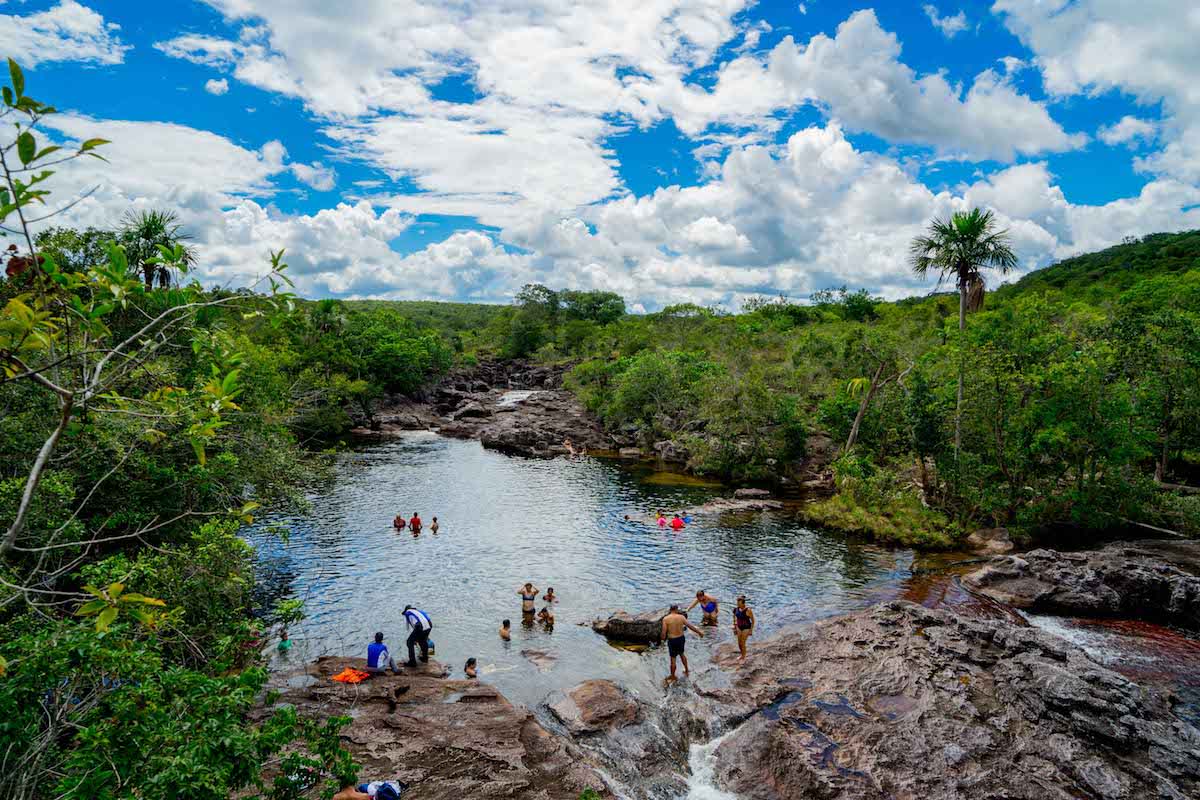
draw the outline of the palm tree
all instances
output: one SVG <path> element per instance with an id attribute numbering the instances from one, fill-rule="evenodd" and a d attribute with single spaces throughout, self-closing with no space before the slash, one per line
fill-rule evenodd
<path id="1" fill-rule="evenodd" d="M 147 291 L 153 289 L 156 282 L 163 288 L 169 285 L 172 276 L 166 267 L 151 260 L 159 254 L 158 245 L 172 248 L 190 239 L 190 235 L 183 231 L 177 214 L 172 211 L 151 210 L 127 213 L 118 232 L 118 240 L 124 247 L 130 268 L 141 274 Z M 184 263 L 190 266 L 195 263 L 195 255 L 191 248 L 184 247 Z"/>
<path id="2" fill-rule="evenodd" d="M 964 331 L 967 311 L 982 308 L 985 285 L 982 269 L 993 269 L 1005 275 L 1018 265 L 1007 230 L 997 230 L 993 212 L 975 208 L 967 212 L 957 212 L 947 221 L 934 218 L 925 234 L 914 239 L 910 248 L 910 263 L 915 274 L 923 278 L 933 271 L 937 272 L 940 283 L 953 276 L 959 292 L 959 330 Z M 961 441 L 961 417 L 963 401 L 963 362 L 960 350 L 954 442 L 955 458 L 957 462 Z"/>

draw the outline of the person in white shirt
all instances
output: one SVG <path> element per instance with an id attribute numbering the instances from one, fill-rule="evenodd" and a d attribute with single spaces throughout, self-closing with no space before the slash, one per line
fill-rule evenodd
<path id="1" fill-rule="evenodd" d="M 410 634 L 407 640 L 408 656 L 407 667 L 417 667 L 415 649 L 418 645 L 421 650 L 420 659 L 422 663 L 427 663 L 429 659 L 429 635 L 432 628 L 432 622 L 426 613 L 408 604 L 404 611 L 405 620 L 410 630 Z"/>

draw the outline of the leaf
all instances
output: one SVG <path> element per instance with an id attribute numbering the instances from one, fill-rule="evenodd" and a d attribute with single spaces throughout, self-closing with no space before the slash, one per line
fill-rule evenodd
<path id="1" fill-rule="evenodd" d="M 107 600 L 97 599 L 88 602 L 80 606 L 75 613 L 79 616 L 90 616 L 97 613 L 108 606 Z"/>
<path id="2" fill-rule="evenodd" d="M 25 86 L 23 73 L 18 64 L 10 57 L 8 61 L 10 76 L 12 83 L 12 90 L 19 99 L 23 95 Z"/>
<path id="3" fill-rule="evenodd" d="M 119 597 L 123 591 L 125 587 L 124 583 L 118 582 L 114 582 L 108 586 L 108 593 L 114 599 Z"/>
<path id="4" fill-rule="evenodd" d="M 42 149 L 36 154 L 33 160 L 39 160 L 49 154 L 61 149 L 61 147 L 56 145 L 52 145 Z"/>
<path id="5" fill-rule="evenodd" d="M 78 152 L 83 153 L 87 152 L 99 146 L 110 143 L 110 141 L 102 138 L 93 138 L 85 141 L 81 144 Z"/>
<path id="6" fill-rule="evenodd" d="M 4 86 L 0 91 L 2 94 L 5 105 L 10 106 L 14 105 L 15 101 L 10 87 Z"/>
<path id="7" fill-rule="evenodd" d="M 126 594 L 121 597 L 121 602 L 138 603 L 145 605 L 164 606 L 166 605 L 165 601 L 140 594 L 131 592 Z"/>
<path id="8" fill-rule="evenodd" d="M 33 160 L 36 153 L 36 142 L 32 134 L 27 131 L 23 131 L 17 138 L 16 144 L 19 158 L 23 164 L 27 165 Z"/>
<path id="9" fill-rule="evenodd" d="M 112 623 L 116 618 L 118 614 L 118 609 L 114 606 L 110 606 L 98 615 L 96 622 L 96 630 L 102 632 L 106 632 Z"/>
<path id="10" fill-rule="evenodd" d="M 0 655 L 0 677 L 2 677 L 6 674 L 7 666 L 7 661 Z"/>

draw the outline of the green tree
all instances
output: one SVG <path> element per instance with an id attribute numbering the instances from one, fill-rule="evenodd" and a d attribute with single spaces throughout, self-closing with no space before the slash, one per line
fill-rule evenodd
<path id="1" fill-rule="evenodd" d="M 931 271 L 938 274 L 939 282 L 953 277 L 959 294 L 959 332 L 965 330 L 967 311 L 982 308 L 985 286 L 983 269 L 992 269 L 1005 274 L 1017 267 L 1017 258 L 1006 230 L 998 230 L 993 213 L 975 208 L 968 212 L 957 212 L 948 220 L 934 219 L 925 234 L 914 239 L 910 249 L 910 261 L 913 272 L 924 279 Z M 961 422 L 963 399 L 962 357 L 961 352 L 956 405 L 954 447 L 956 458 L 961 446 Z"/>
<path id="2" fill-rule="evenodd" d="M 161 287 L 169 286 L 173 279 L 172 268 L 191 267 L 195 262 L 195 252 L 184 243 L 192 237 L 184 231 L 176 212 L 168 210 L 146 210 L 127 213 L 117 233 L 117 239 L 124 248 L 128 262 L 129 269 L 142 277 L 146 291 L 152 290 L 156 284 Z M 160 248 L 175 250 L 178 246 L 180 254 L 172 263 L 160 259 Z"/>

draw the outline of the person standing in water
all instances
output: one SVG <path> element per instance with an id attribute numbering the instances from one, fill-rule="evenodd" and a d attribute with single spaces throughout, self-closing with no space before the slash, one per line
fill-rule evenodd
<path id="1" fill-rule="evenodd" d="M 553 587 L 548 587 L 547 593 L 543 596 L 543 600 L 548 603 L 552 603 L 557 601 L 557 596 L 555 595 Z"/>
<path id="2" fill-rule="evenodd" d="M 413 512 L 413 515 L 409 521 L 409 527 L 412 532 L 416 533 L 420 532 L 423 523 L 419 516 L 418 512 Z"/>
<path id="3" fill-rule="evenodd" d="M 404 530 L 407 525 L 406 521 L 401 514 L 397 514 L 393 521 L 393 527 L 397 530 Z"/>
<path id="4" fill-rule="evenodd" d="M 719 608 L 717 599 L 709 595 L 703 590 L 696 591 L 696 598 L 687 610 L 689 611 L 700 604 L 702 611 L 702 625 L 716 626 L 718 623 L 718 612 Z"/>
<path id="5" fill-rule="evenodd" d="M 549 606 L 545 606 L 538 614 L 537 619 L 543 626 L 547 632 L 552 631 L 554 626 L 555 619 L 554 615 Z"/>
<path id="6" fill-rule="evenodd" d="M 508 619 L 504 619 L 499 629 L 499 635 L 502 640 L 507 641 L 511 641 L 511 621 Z"/>
<path id="7" fill-rule="evenodd" d="M 681 517 L 676 513 L 670 523 L 671 528 L 676 531 L 682 530 L 685 526 L 685 524 Z"/>
<path id="8" fill-rule="evenodd" d="M 735 634 L 737 638 L 740 654 L 740 660 L 744 661 L 747 655 L 747 648 L 746 643 L 749 636 L 753 634 L 754 628 L 756 623 L 754 613 L 748 606 L 744 595 L 739 595 L 733 613 L 734 621 L 733 625 Z"/>
<path id="9" fill-rule="evenodd" d="M 534 614 L 536 601 L 540 590 L 533 586 L 532 582 L 527 582 L 522 589 L 518 590 L 517 594 L 521 596 L 522 600 L 522 612 L 524 616 L 531 616 Z"/>
<path id="10" fill-rule="evenodd" d="M 690 623 L 678 605 L 673 604 L 668 614 L 663 618 L 660 638 L 667 640 L 670 662 L 670 675 L 667 680 L 667 684 L 677 681 L 676 670 L 676 658 L 680 659 L 683 665 L 685 677 L 691 674 L 685 651 L 685 634 L 688 629 L 702 638 L 705 636 L 704 632 Z"/>
<path id="11" fill-rule="evenodd" d="M 437 534 L 440 526 L 439 525 L 438 519 L 435 515 L 432 519 L 430 527 L 431 533 Z"/>

